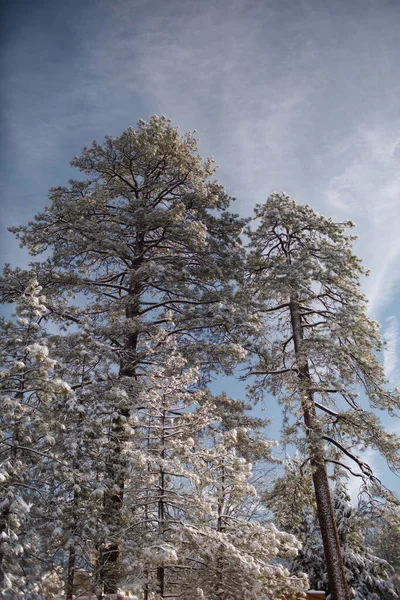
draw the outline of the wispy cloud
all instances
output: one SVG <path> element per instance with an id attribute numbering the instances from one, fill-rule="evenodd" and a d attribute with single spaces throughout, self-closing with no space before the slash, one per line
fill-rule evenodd
<path id="1" fill-rule="evenodd" d="M 356 222 L 359 239 L 356 245 L 356 249 L 362 257 L 366 266 L 371 270 L 371 276 L 365 281 L 364 290 L 370 301 L 370 311 L 373 316 L 379 317 L 390 302 L 396 292 L 400 274 L 397 266 L 400 258 L 400 239 L 399 235 L 400 223 L 399 203 L 400 195 L 400 163 L 398 152 L 400 120 L 390 123 L 377 123 L 361 127 L 348 139 L 335 148 L 338 173 L 330 181 L 325 194 L 325 202 L 337 214 Z"/>
<path id="2" fill-rule="evenodd" d="M 369 449 L 364 451 L 358 452 L 357 455 L 366 463 L 370 466 L 375 476 L 379 479 L 381 475 L 380 468 L 381 463 L 379 455 L 377 451 L 373 449 Z M 350 475 L 348 481 L 348 485 L 351 498 L 353 505 L 357 506 L 358 502 L 358 498 L 363 481 L 361 478 Z M 354 467 L 350 460 L 347 460 L 348 465 L 352 468 Z"/>
<path id="3" fill-rule="evenodd" d="M 284 190 L 336 219 L 350 218 L 357 223 L 360 240 L 356 248 L 373 274 L 365 285 L 373 315 L 378 317 L 393 296 L 398 276 L 395 267 L 400 255 L 398 201 L 400 191 L 398 98 L 400 94 L 400 65 L 398 61 L 398 31 L 400 12 L 395 3 L 337 1 L 325 5 L 318 0 L 287 1 L 229 0 L 193 2 L 177 0 L 161 3 L 154 0 L 117 1 L 93 0 L 80 4 L 77 14 L 49 3 L 37 17 L 40 27 L 30 26 L 28 20 L 8 42 L 4 63 L 5 115 L 8 126 L 7 150 L 14 157 L 6 174 L 7 212 L 20 220 L 23 194 L 29 194 L 30 205 L 24 207 L 28 218 L 44 206 L 48 185 L 62 183 L 71 176 L 67 162 L 84 145 L 107 134 L 116 135 L 139 118 L 149 118 L 153 113 L 166 114 L 184 130 L 197 128 L 203 155 L 214 154 L 221 165 L 219 176 L 238 200 L 236 210 L 249 215 L 254 204 L 263 201 L 274 190 Z M 60 33 L 72 43 L 59 44 Z M 60 53 L 60 47 L 70 48 L 68 55 Z"/>
<path id="4" fill-rule="evenodd" d="M 384 348 L 383 359 L 385 373 L 388 379 L 393 380 L 396 384 L 398 360 L 398 346 L 399 328 L 397 318 L 394 316 L 390 316 L 386 321 L 386 327 L 383 334 L 384 339 L 386 343 L 386 347 Z"/>

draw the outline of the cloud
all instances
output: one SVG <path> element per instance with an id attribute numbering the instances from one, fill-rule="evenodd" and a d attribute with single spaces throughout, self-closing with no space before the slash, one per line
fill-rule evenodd
<path id="1" fill-rule="evenodd" d="M 168 1 L 91 0 L 74 13 L 65 9 L 60 20 L 59 5 L 48 3 L 37 17 L 38 27 L 26 24 L 8 41 L 4 79 L 6 93 L 5 120 L 8 124 L 7 148 L 13 157 L 4 198 L 10 198 L 7 210 L 20 219 L 22 200 L 13 201 L 29 190 L 31 216 L 44 205 L 47 187 L 64 182 L 71 174 L 67 166 L 71 157 L 93 139 L 101 141 L 105 134 L 117 135 L 141 117 L 147 119 L 154 113 L 168 115 L 183 131 L 197 128 L 202 155 L 214 154 L 221 165 L 219 177 L 238 201 L 234 209 L 249 215 L 255 202 L 263 202 L 273 190 L 285 190 L 302 202 L 307 202 L 320 211 L 339 220 L 350 218 L 358 224 L 359 241 L 356 248 L 372 273 L 364 288 L 371 300 L 371 313 L 378 316 L 390 301 L 396 289 L 399 252 L 399 123 L 397 98 L 400 94 L 400 71 L 398 59 L 398 31 L 395 7 L 377 2 L 347 2 L 339 0 L 326 6 L 318 0 L 272 0 Z M 60 45 L 59 39 L 74 41 Z M 63 55 L 59 48 L 70 49 Z"/>
<path id="2" fill-rule="evenodd" d="M 378 452 L 373 449 L 367 449 L 367 450 L 356 452 L 359 458 L 370 466 L 375 476 L 379 479 L 381 475 L 380 469 L 382 461 Z M 358 503 L 358 497 L 364 481 L 360 478 L 349 475 L 348 486 L 352 502 L 355 507 Z M 346 459 L 346 463 L 350 468 L 354 469 L 354 464 L 350 459 Z"/>
<path id="3" fill-rule="evenodd" d="M 400 274 L 397 266 L 400 256 L 400 215 L 398 210 L 400 194 L 400 172 L 397 151 L 399 141 L 400 119 L 392 123 L 383 122 L 360 127 L 351 137 L 335 148 L 336 160 L 339 173 L 330 180 L 325 196 L 325 204 L 332 207 L 335 213 L 356 222 L 359 239 L 355 247 L 367 268 L 371 270 L 371 275 L 364 283 L 364 290 L 370 301 L 370 313 L 377 318 L 388 305 L 396 292 Z"/>
<path id="4" fill-rule="evenodd" d="M 397 351 L 399 331 L 398 321 L 395 316 L 391 316 L 386 320 L 387 326 L 384 332 L 383 337 L 386 343 L 383 354 L 383 361 L 385 372 L 387 378 L 395 381 L 397 374 L 398 358 Z"/>

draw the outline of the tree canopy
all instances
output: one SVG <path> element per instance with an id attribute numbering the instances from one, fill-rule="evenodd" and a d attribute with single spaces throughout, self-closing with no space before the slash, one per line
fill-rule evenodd
<path id="1" fill-rule="evenodd" d="M 29 224 L 10 229 L 36 259 L 27 270 L 7 266 L 0 281 L 0 301 L 16 303 L 15 316 L 0 323 L 1 382 L 0 426 L 0 576 L 6 599 L 38 599 L 60 592 L 68 600 L 91 594 L 96 598 L 122 593 L 146 600 L 173 598 L 216 600 L 265 600 L 294 598 L 306 590 L 314 573 L 305 559 L 308 542 L 325 549 L 320 581 L 334 600 L 350 598 L 354 577 L 371 575 L 381 558 L 349 561 L 343 515 L 351 512 L 343 479 L 337 481 L 332 504 L 329 463 L 363 480 L 367 488 L 378 489 L 380 482 L 358 452 L 363 448 L 378 449 L 396 473 L 400 466 L 400 439 L 383 428 L 374 410 L 397 414 L 400 404 L 398 390 L 390 391 L 378 358 L 382 347 L 378 325 L 366 315 L 367 302 L 359 290 L 364 269 L 352 249 L 351 223 L 336 223 L 282 194 L 274 194 L 255 211 L 254 223 L 247 228 L 248 248 L 241 241 L 249 220 L 229 212 L 232 199 L 216 179 L 214 159 L 202 160 L 194 133 L 180 134 L 167 118 L 155 116 L 118 136 L 87 148 L 70 163 L 81 171 L 84 178 L 50 190 L 50 205 Z M 284 438 L 303 452 L 308 485 L 299 487 L 295 471 L 271 489 L 268 472 L 277 462 L 272 450 L 277 443 L 265 435 L 265 421 L 252 416 L 244 399 L 212 394 L 212 379 L 222 373 L 237 376 L 240 368 L 250 376 L 249 402 L 265 396 L 278 398 L 288 416 Z M 320 534 L 315 533 L 315 513 L 319 518 Z"/>

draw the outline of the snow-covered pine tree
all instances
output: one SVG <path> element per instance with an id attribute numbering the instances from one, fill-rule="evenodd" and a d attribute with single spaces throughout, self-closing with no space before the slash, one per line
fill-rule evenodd
<path id="1" fill-rule="evenodd" d="M 356 455 L 359 447 L 370 447 L 378 449 L 395 471 L 400 469 L 399 437 L 386 432 L 373 412 L 363 409 L 356 399 L 358 386 L 362 388 L 371 406 L 393 413 L 400 408 L 399 392 L 388 392 L 383 369 L 375 355 L 382 347 L 377 324 L 366 315 L 366 301 L 360 292 L 359 280 L 364 271 L 359 260 L 352 252 L 353 236 L 345 234 L 351 223 L 338 223 L 319 215 L 307 205 L 301 206 L 283 193 L 272 195 L 265 204 L 256 208 L 257 230 L 249 231 L 250 246 L 248 286 L 255 311 L 260 321 L 259 334 L 254 336 L 253 351 L 257 359 L 251 372 L 259 378 L 252 391 L 272 391 L 297 419 L 292 429 L 296 444 L 305 449 L 311 465 L 319 521 L 322 532 L 332 600 L 349 599 L 339 540 L 331 500 L 325 462 L 330 459 L 325 447 L 327 443 L 340 453 L 339 463 L 351 470 L 342 458 L 350 458 L 362 476 L 374 478 L 370 467 Z"/>
<path id="2" fill-rule="evenodd" d="M 0 372 L 0 486 L 1 494 L 0 517 L 0 584 L 5 598 L 38 598 L 49 583 L 49 578 L 56 578 L 60 584 L 59 571 L 49 557 L 42 554 L 42 539 L 41 531 L 49 515 L 48 506 L 53 490 L 49 478 L 49 464 L 57 460 L 54 445 L 61 428 L 52 411 L 52 404 L 56 395 L 64 399 L 72 394 L 69 385 L 53 375 L 56 361 L 50 357 L 48 340 L 40 322 L 46 312 L 45 298 L 37 281 L 32 279 L 17 299 L 15 319 L 8 321 L 0 320 L 0 352 L 2 368 Z"/>
<path id="3" fill-rule="evenodd" d="M 301 542 L 302 546 L 297 556 L 292 559 L 290 563 L 291 570 L 295 573 L 299 570 L 307 574 L 311 589 L 323 591 L 327 589 L 327 579 L 323 553 L 322 539 L 318 526 L 316 515 L 315 496 L 313 492 L 311 473 L 304 458 L 296 452 L 293 458 L 286 456 L 284 475 L 274 480 L 272 487 L 263 494 L 263 501 L 273 514 L 273 519 L 277 526 L 287 532 L 295 535 Z"/>
<path id="4" fill-rule="evenodd" d="M 295 592 L 305 589 L 307 583 L 304 577 L 292 577 L 288 570 L 277 564 L 270 564 L 278 557 L 296 554 L 298 547 L 296 539 L 269 525 L 265 526 L 255 520 L 250 523 L 245 500 L 253 497 L 255 491 L 248 481 L 251 476 L 250 457 L 270 459 L 271 442 L 266 441 L 252 426 L 254 419 L 245 415 L 243 403 L 224 397 L 214 397 L 202 387 L 198 370 L 189 367 L 186 359 L 179 352 L 170 337 L 162 343 L 165 358 L 162 366 L 158 364 L 142 381 L 140 393 L 140 407 L 135 417 L 128 420 L 127 425 L 135 431 L 125 449 L 127 469 L 119 544 L 122 556 L 120 584 L 122 588 L 142 592 L 144 598 L 182 598 L 188 600 L 194 597 L 214 599 L 216 590 L 219 597 L 227 599 L 277 597 L 278 592 Z"/>
<path id="5" fill-rule="evenodd" d="M 192 597 L 195 589 L 198 598 L 230 600 L 244 599 L 248 600 L 280 598 L 298 594 L 308 588 L 308 582 L 303 574 L 293 575 L 283 564 L 284 560 L 297 554 L 299 546 L 295 536 L 280 531 L 271 523 L 267 523 L 262 513 L 249 512 L 248 503 L 252 505 L 256 491 L 252 483 L 252 467 L 249 457 L 269 456 L 271 443 L 247 427 L 240 426 L 239 401 L 224 396 L 215 398 L 215 422 L 212 428 L 212 435 L 204 449 L 199 452 L 202 460 L 196 463 L 196 473 L 198 477 L 197 496 L 202 510 L 192 514 L 192 518 L 184 523 L 185 537 L 185 547 L 191 568 L 185 575 L 184 584 L 181 589 L 181 597 L 188 600 Z M 236 421 L 237 428 L 226 430 L 221 420 L 221 403 L 227 420 Z M 242 420 L 246 421 L 245 413 Z"/>
<path id="6" fill-rule="evenodd" d="M 85 181 L 71 181 L 68 187 L 53 188 L 50 193 L 51 206 L 26 227 L 11 228 L 34 256 L 46 250 L 50 255 L 46 262 L 33 266 L 51 301 L 50 307 L 53 317 L 63 323 L 72 322 L 113 352 L 115 369 L 125 392 L 116 401 L 110 428 L 106 467 L 103 515 L 108 538 L 99 550 L 102 562 L 100 586 L 108 593 L 115 593 L 118 587 L 120 550 L 115 535 L 121 528 L 126 469 L 124 449 L 129 440 L 124 426 L 137 408 L 138 397 L 133 389 L 152 367 L 147 358 L 149 347 L 158 347 L 161 335 L 174 335 L 198 363 L 213 368 L 225 357 L 224 367 L 230 369 L 243 354 L 241 348 L 231 342 L 227 320 L 235 321 L 225 309 L 232 294 L 232 281 L 240 275 L 241 252 L 240 235 L 244 221 L 227 212 L 230 199 L 221 185 L 210 179 L 215 171 L 213 159 L 203 161 L 197 153 L 197 141 L 191 133 L 181 136 L 166 118 L 153 116 L 148 123 L 140 121 L 136 130 L 131 128 L 117 138 L 106 138 L 104 145 L 94 144 L 71 162 L 88 176 Z M 211 332 L 210 343 L 199 343 L 202 332 Z M 71 301 L 68 295 L 79 294 L 79 303 Z M 173 313 L 175 324 L 172 328 L 167 313 Z M 218 344 L 213 343 L 217 331 L 221 333 Z M 158 359 L 153 352 L 152 363 Z"/>
<path id="7" fill-rule="evenodd" d="M 187 361 L 178 351 L 172 337 L 162 342 L 164 358 L 163 364 L 158 365 L 141 381 L 140 406 L 136 417 L 128 421 L 128 427 L 134 428 L 134 434 L 125 452 L 129 466 L 126 481 L 125 511 L 128 528 L 126 535 L 123 530 L 120 537 L 123 550 L 126 585 L 136 587 L 142 582 L 144 598 L 157 597 L 180 597 L 186 571 L 192 568 L 185 544 L 186 538 L 183 525 L 204 509 L 203 504 L 194 491 L 197 478 L 195 464 L 203 459 L 199 452 L 200 442 L 214 418 L 208 392 L 200 388 L 198 371 L 188 366 Z M 141 477 L 137 476 L 137 465 L 141 465 Z"/>
<path id="8" fill-rule="evenodd" d="M 272 490 L 264 496 L 265 503 L 273 512 L 278 526 L 285 527 L 286 531 L 294 533 L 302 543 L 302 548 L 297 557 L 293 559 L 291 567 L 294 572 L 299 569 L 308 575 L 311 589 L 329 591 L 329 585 L 326 568 L 323 559 L 323 544 L 313 500 L 304 503 L 303 499 L 310 496 L 312 491 L 312 481 L 310 469 L 296 457 L 288 460 L 288 466 L 283 476 L 275 481 Z M 389 563 L 377 555 L 364 537 L 364 533 L 367 523 L 366 517 L 352 505 L 347 482 L 347 473 L 335 468 L 332 498 L 347 579 L 351 600 L 396 600 L 398 596 L 392 583 L 393 569 Z M 290 497 L 298 499 L 296 509 L 296 501 L 290 504 Z M 292 514 L 288 515 L 288 503 Z"/>
<path id="9" fill-rule="evenodd" d="M 397 498 L 389 498 L 382 504 L 373 504 L 371 509 L 371 503 L 368 502 L 368 506 L 361 507 L 367 523 L 367 538 L 375 554 L 390 564 L 394 571 L 392 578 L 393 585 L 400 598 L 400 507 Z"/>
<path id="10" fill-rule="evenodd" d="M 347 475 L 338 469 L 335 475 L 335 484 L 333 492 L 333 502 L 338 530 L 351 597 L 355 600 L 363 600 L 367 598 L 371 600 L 398 600 L 398 596 L 390 582 L 393 570 L 389 563 L 375 555 L 364 541 L 362 534 L 363 526 L 361 517 L 352 505 L 346 479 Z"/>
<path id="11" fill-rule="evenodd" d="M 271 487 L 264 492 L 263 497 L 263 501 L 266 505 L 273 513 L 280 527 L 285 531 L 292 533 L 301 537 L 306 528 L 305 520 L 307 511 L 313 512 L 315 508 L 315 498 L 312 488 L 312 480 L 310 471 L 306 467 L 307 462 L 297 451 L 292 458 L 288 454 L 285 459 L 284 470 L 283 476 L 274 479 Z"/>
<path id="12" fill-rule="evenodd" d="M 51 544 L 48 553 L 56 555 L 59 563 L 64 565 L 65 594 L 67 600 L 72 600 L 77 590 L 76 579 L 79 572 L 79 589 L 88 593 L 95 592 L 99 576 L 99 550 L 105 538 L 103 512 L 103 500 L 106 483 L 105 478 L 107 454 L 110 443 L 109 429 L 116 402 L 119 398 L 120 392 L 116 383 L 117 376 L 104 348 L 83 331 L 65 336 L 55 335 L 49 336 L 49 346 L 57 360 L 56 373 L 63 379 L 68 380 L 75 394 L 66 401 L 60 398 L 54 398 L 52 409 L 63 429 L 56 439 L 58 461 L 51 465 L 51 477 L 55 491 L 51 500 L 51 510 L 53 517 L 47 537 Z"/>

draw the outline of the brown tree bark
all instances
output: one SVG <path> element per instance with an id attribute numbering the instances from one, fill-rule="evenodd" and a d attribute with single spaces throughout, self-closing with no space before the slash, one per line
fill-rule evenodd
<path id="1" fill-rule="evenodd" d="M 316 500 L 318 518 L 322 537 L 330 591 L 332 600 L 350 600 L 350 596 L 346 578 L 342 554 L 332 502 L 326 467 L 324 446 L 322 429 L 317 418 L 308 361 L 302 350 L 303 338 L 303 330 L 299 306 L 298 297 L 292 295 L 289 305 L 291 320 L 295 353 L 300 383 L 301 402 L 306 430 L 308 448 Z"/>

